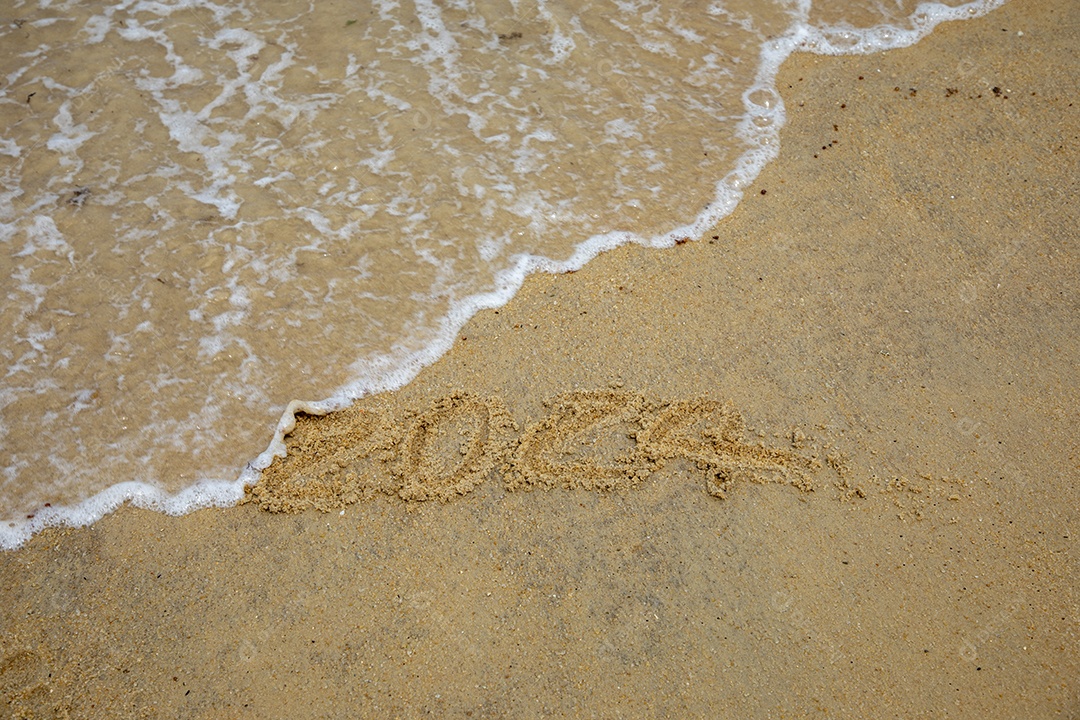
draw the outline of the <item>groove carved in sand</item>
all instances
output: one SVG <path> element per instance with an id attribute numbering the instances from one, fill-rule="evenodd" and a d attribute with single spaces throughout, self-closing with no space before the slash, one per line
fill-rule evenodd
<path id="1" fill-rule="evenodd" d="M 445 501 L 467 493 L 486 478 L 503 456 L 517 428 L 502 402 L 496 399 L 482 399 L 467 395 L 454 395 L 436 400 L 430 408 L 412 421 L 402 444 L 402 457 L 393 472 L 400 486 L 396 491 L 402 499 L 418 501 L 437 498 Z"/>
<path id="2" fill-rule="evenodd" d="M 793 451 L 746 443 L 744 437 L 747 429 L 743 417 L 733 406 L 708 399 L 697 399 L 671 403 L 662 409 L 640 440 L 646 456 L 660 467 L 670 458 L 682 458 L 692 461 L 706 475 L 706 489 L 713 496 L 724 498 L 729 489 L 738 481 L 772 479 L 787 481 L 806 490 L 812 489 L 808 473 L 817 468 L 818 462 L 813 458 L 805 457 Z"/>
<path id="3" fill-rule="evenodd" d="M 550 415 L 528 428 L 519 440 L 510 462 L 504 469 L 506 487 L 511 490 L 532 487 L 579 487 L 596 490 L 610 490 L 635 485 L 651 473 L 651 465 L 643 455 L 636 439 L 645 426 L 645 400 L 640 396 L 632 393 L 600 390 L 575 392 L 559 396 L 548 404 Z"/>

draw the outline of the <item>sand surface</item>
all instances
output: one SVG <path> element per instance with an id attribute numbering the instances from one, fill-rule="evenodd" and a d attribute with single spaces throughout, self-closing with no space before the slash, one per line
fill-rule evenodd
<path id="1" fill-rule="evenodd" d="M 19 551 L 0 554 L 0 715 L 7 717 L 594 717 L 1080 718 L 1080 589 L 1076 532 L 1080 503 L 1077 263 L 1080 5 L 1066 0 L 1017 0 L 983 19 L 944 26 L 913 48 L 868 57 L 794 57 L 779 78 L 790 113 L 780 158 L 766 169 L 737 211 L 709 235 L 662 252 L 623 247 L 570 275 L 533 277 L 509 306 L 474 317 L 450 353 L 403 390 L 329 417 L 299 419 L 289 458 L 268 471 L 246 505 L 174 518 L 126 508 L 88 528 L 44 531 Z"/>

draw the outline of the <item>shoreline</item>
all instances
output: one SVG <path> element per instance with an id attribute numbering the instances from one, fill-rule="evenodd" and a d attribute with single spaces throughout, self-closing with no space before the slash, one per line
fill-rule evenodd
<path id="1" fill-rule="evenodd" d="M 495 290 L 469 296 L 454 305 L 443 321 L 441 329 L 429 345 L 399 358 L 399 362 L 376 362 L 384 370 L 361 373 L 321 400 L 291 401 L 277 423 L 273 439 L 267 447 L 258 442 L 248 448 L 252 454 L 233 458 L 236 467 L 244 466 L 237 479 L 230 481 L 228 473 L 207 475 L 196 483 L 179 486 L 153 474 L 107 486 L 78 502 L 66 502 L 62 490 L 36 505 L 7 508 L 12 514 L 0 521 L 0 550 L 14 549 L 45 527 L 78 527 L 91 524 L 125 504 L 176 516 L 207 507 L 227 507 L 237 502 L 254 473 L 284 448 L 280 438 L 296 407 L 315 412 L 341 408 L 353 396 L 365 397 L 374 392 L 392 392 L 411 381 L 421 369 L 438 359 L 450 348 L 467 318 L 481 311 L 502 307 L 530 274 L 542 272 L 576 272 L 591 259 L 624 243 L 653 248 L 667 248 L 707 233 L 708 228 L 723 220 L 740 201 L 745 187 L 775 155 L 778 143 L 776 106 L 769 101 L 761 103 L 748 101 L 738 134 L 747 145 L 731 170 L 716 185 L 716 194 L 695 219 L 660 234 L 639 236 L 636 229 L 626 227 L 593 237 L 579 245 L 570 257 L 560 261 L 532 254 L 512 268 L 505 268 Z M 775 47 L 765 50 L 759 68 L 759 84 L 765 75 L 770 94 L 781 58 L 800 51 L 827 54 L 853 54 L 867 52 L 873 43 L 911 44 L 928 34 L 941 22 L 970 19 L 973 14 L 986 14 L 1006 0 L 973 0 L 970 7 L 933 9 L 910 29 L 888 36 L 869 30 L 855 45 L 848 42 L 853 39 L 806 27 L 783 36 Z M 201 476 L 196 473 L 180 473 L 189 477 Z"/>
<path id="2" fill-rule="evenodd" d="M 1 598 L 0 708 L 37 714 L 231 716 L 397 714 L 668 714 L 728 716 L 974 716 L 998 713 L 1068 717 L 1080 704 L 1075 558 L 1071 549 L 1080 493 L 1067 479 L 1076 472 L 1077 347 L 1074 258 L 1076 137 L 1075 99 L 1077 11 L 1060 2 L 1016 0 L 982 18 L 943 25 L 914 47 L 868 56 L 792 56 L 777 82 L 789 109 L 779 157 L 766 167 L 737 209 L 705 237 L 661 252 L 628 245 L 605 253 L 570 275 L 532 275 L 508 305 L 473 316 L 449 352 L 402 389 L 357 404 L 384 409 L 404 439 L 435 400 L 458 393 L 499 400 L 522 438 L 556 411 L 545 403 L 574 390 L 628 392 L 655 406 L 700 399 L 728 402 L 745 420 L 744 441 L 818 457 L 812 490 L 741 475 L 719 500 L 685 458 L 657 469 L 632 489 L 505 491 L 502 469 L 450 502 L 405 503 L 383 496 L 320 513 L 268 514 L 250 504 L 171 517 L 124 507 L 87 528 L 44 530 L 18 550 L 0 553 Z M 336 436 L 313 425 L 309 444 L 356 436 L 347 423 Z"/>

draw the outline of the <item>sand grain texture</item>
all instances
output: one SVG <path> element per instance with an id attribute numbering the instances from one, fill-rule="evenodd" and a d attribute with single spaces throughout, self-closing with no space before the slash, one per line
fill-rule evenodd
<path id="1" fill-rule="evenodd" d="M 1080 612 L 1077 565 L 1078 465 L 1077 198 L 1080 6 L 1070 1 L 1017 0 L 982 19 L 944 26 L 913 48 L 868 57 L 793 57 L 779 81 L 791 114 L 780 158 L 765 170 L 740 208 L 708 236 L 662 252 L 623 247 L 571 275 L 533 277 L 508 306 L 473 318 L 450 353 L 402 390 L 348 410 L 348 442 L 334 436 L 335 420 L 313 420 L 301 429 L 310 462 L 271 479 L 279 486 L 311 484 L 306 501 L 268 493 L 243 506 L 173 518 L 127 508 L 86 529 L 46 531 L 0 560 L 0 715 L 7 717 L 596 717 L 1080 718 Z M 625 408 L 697 401 L 731 421 L 737 411 L 746 446 L 813 460 L 810 487 L 735 481 L 714 497 L 692 456 L 649 465 L 648 477 L 620 474 L 647 431 L 633 412 L 614 415 L 610 445 L 543 445 L 516 476 L 514 448 L 560 407 L 573 418 L 566 393 L 613 391 L 639 396 Z M 683 454 L 726 440 L 721 431 L 682 435 Z M 613 471 L 598 480 L 566 473 L 574 464 Z M 506 477 L 552 489 L 508 492 Z M 453 411 L 447 425 L 429 422 L 437 408 Z"/>

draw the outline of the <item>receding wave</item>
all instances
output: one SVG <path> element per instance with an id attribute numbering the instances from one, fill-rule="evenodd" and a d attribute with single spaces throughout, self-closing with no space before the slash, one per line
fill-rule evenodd
<path id="1" fill-rule="evenodd" d="M 772 81 L 782 60 L 797 49 L 829 53 L 868 52 L 912 43 L 943 20 L 979 15 L 1000 3 L 990 0 L 960 5 L 742 0 L 665 4 L 625 0 L 575 6 L 543 1 L 367 2 L 330 6 L 287 0 L 275 3 L 147 3 L 22 5 L 1 21 L 0 242 L 9 264 L 0 314 L 0 448 L 0 546 L 12 548 L 45 524 L 90 522 L 125 500 L 170 512 L 237 502 L 246 483 L 278 453 L 297 398 L 320 398 L 303 406 L 320 412 L 405 383 L 448 348 L 458 328 L 479 309 L 505 303 L 530 271 L 576 268 L 603 250 L 629 241 L 660 247 L 698 236 L 735 207 L 743 189 L 775 154 L 785 106 Z"/>

